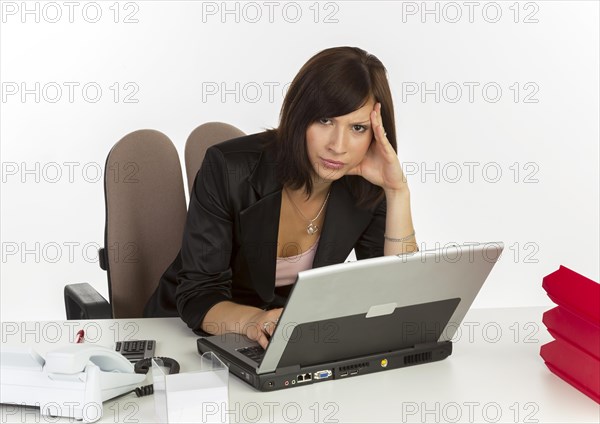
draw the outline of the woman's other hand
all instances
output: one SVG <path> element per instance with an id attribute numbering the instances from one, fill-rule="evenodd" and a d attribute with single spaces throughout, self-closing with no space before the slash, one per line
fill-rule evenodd
<path id="1" fill-rule="evenodd" d="M 362 161 L 347 173 L 351 175 L 359 175 L 363 177 L 373 184 L 381 187 L 386 191 L 401 191 L 407 188 L 407 183 L 396 152 L 388 140 L 382 123 L 381 112 L 381 103 L 376 103 L 370 117 L 374 139 Z"/>
<path id="2" fill-rule="evenodd" d="M 277 323 L 283 311 L 283 308 L 275 308 L 277 309 L 265 310 L 267 311 L 261 310 L 253 315 L 243 324 L 242 329 L 244 335 L 250 339 L 256 341 L 257 341 L 265 350 L 275 329 Z"/>

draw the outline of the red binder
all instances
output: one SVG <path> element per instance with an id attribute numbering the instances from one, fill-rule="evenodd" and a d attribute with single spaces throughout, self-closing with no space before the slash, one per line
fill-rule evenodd
<path id="1" fill-rule="evenodd" d="M 578 317 L 562 307 L 558 306 L 543 313 L 543 322 L 550 334 L 556 339 L 562 339 L 579 348 L 600 361 L 600 327 Z"/>
<path id="2" fill-rule="evenodd" d="M 548 295 L 558 306 L 544 313 L 543 322 L 555 340 L 541 347 L 540 353 L 549 369 L 555 374 L 600 404 L 600 285 L 593 281 L 561 265 L 558 270 L 545 277 L 542 284 Z"/>
<path id="3" fill-rule="evenodd" d="M 600 404 L 600 361 L 590 355 L 568 343 L 560 339 L 558 339 L 542 346 L 540 353 L 549 369 L 555 374 Z"/>
<path id="4" fill-rule="evenodd" d="M 558 270 L 550 274 L 543 278 L 543 287 L 552 301 L 584 319 L 589 321 L 596 325 L 600 325 L 600 285 L 592 280 L 585 277 L 561 265 Z"/>

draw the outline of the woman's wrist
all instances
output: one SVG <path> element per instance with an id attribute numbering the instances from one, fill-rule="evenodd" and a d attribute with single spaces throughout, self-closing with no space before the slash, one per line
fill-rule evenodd
<path id="1" fill-rule="evenodd" d="M 255 325 L 260 324 L 259 319 L 260 314 L 264 313 L 264 310 L 256 307 L 247 306 L 243 306 L 238 317 L 239 320 L 238 323 L 240 330 L 238 331 L 242 334 L 246 334 L 247 330 Z"/>
<path id="2" fill-rule="evenodd" d="M 408 187 L 408 185 L 403 185 L 405 186 L 399 188 L 393 189 L 384 189 L 384 191 L 386 198 L 386 202 L 388 202 L 396 200 L 396 199 L 405 200 L 410 197 L 410 191 Z"/>
<path id="3" fill-rule="evenodd" d="M 415 231 L 412 220 L 410 201 L 410 193 L 407 186 L 406 189 L 396 190 L 386 190 L 386 202 L 387 206 L 386 217 L 386 225 L 384 235 L 384 256 L 394 255 L 411 252 L 417 250 L 416 246 Z"/>
<path id="4" fill-rule="evenodd" d="M 246 329 L 252 325 L 254 318 L 263 311 L 258 308 L 250 306 L 238 304 L 230 301 L 224 301 L 216 304 L 208 311 L 201 326 L 202 330 L 212 334 L 238 333 L 245 334 Z"/>

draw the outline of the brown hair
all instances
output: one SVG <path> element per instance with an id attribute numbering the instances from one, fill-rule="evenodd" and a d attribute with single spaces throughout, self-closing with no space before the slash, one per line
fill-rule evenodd
<path id="1" fill-rule="evenodd" d="M 378 58 L 359 48 L 353 47 L 337 47 L 323 50 L 311 58 L 300 70 L 290 85 L 282 105 L 279 127 L 270 131 L 275 133 L 278 146 L 276 171 L 280 181 L 294 189 L 304 187 L 308 198 L 311 194 L 313 187 L 311 178 L 313 171 L 306 148 L 306 131 L 309 126 L 323 117 L 333 117 L 345 115 L 359 109 L 372 97 L 382 104 L 382 120 L 390 144 L 397 150 L 393 103 L 384 65 Z M 356 175 L 347 175 L 346 178 L 357 205 L 370 208 L 376 206 L 384 197 L 383 189 Z"/>

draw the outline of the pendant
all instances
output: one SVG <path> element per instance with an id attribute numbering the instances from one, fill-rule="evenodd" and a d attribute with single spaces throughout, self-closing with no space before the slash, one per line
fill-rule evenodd
<path id="1" fill-rule="evenodd" d="M 311 222 L 307 227 L 307 233 L 308 235 L 312 235 L 316 233 L 319 229 L 317 225 L 315 225 Z"/>

